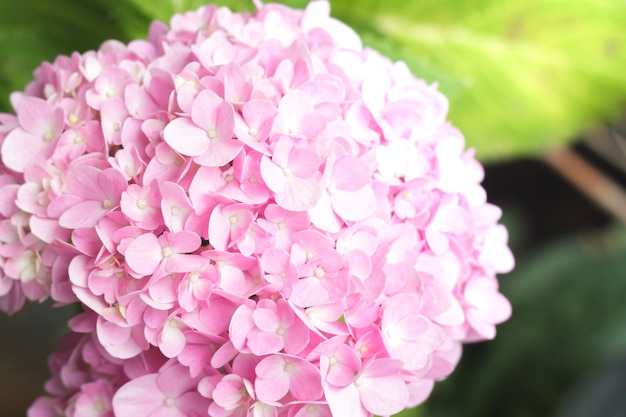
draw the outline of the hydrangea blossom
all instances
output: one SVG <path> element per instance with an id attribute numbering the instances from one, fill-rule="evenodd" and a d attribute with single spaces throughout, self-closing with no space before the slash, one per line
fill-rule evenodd
<path id="1" fill-rule="evenodd" d="M 170 26 L 153 22 L 147 39 L 128 43 L 106 41 L 98 50 L 63 56 L 38 68 L 25 91 L 11 96 L 15 114 L 0 114 L 0 307 L 11 315 L 28 300 L 52 299 L 59 305 L 79 303 L 84 311 L 70 321 L 71 332 L 49 362 L 53 376 L 46 386 L 48 395 L 37 399 L 28 416 L 263 416 L 274 417 L 391 415 L 425 401 L 436 381 L 450 374 L 459 360 L 462 343 L 495 337 L 495 325 L 509 318 L 510 304 L 498 291 L 496 274 L 510 271 L 514 264 L 498 208 L 488 203 L 481 182 L 484 172 L 458 130 L 446 121 L 447 99 L 435 87 L 413 76 L 403 62 L 394 62 L 365 47 L 353 31 L 329 15 L 329 3 L 317 0 L 302 10 L 258 2 L 254 14 L 240 14 L 211 5 L 172 18 Z"/>

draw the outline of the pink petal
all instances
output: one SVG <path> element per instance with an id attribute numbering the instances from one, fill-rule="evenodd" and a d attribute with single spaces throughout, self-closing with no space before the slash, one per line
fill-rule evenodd
<path id="1" fill-rule="evenodd" d="M 29 133 L 21 129 L 17 128 L 9 133 L 4 140 L 1 147 L 2 161 L 5 166 L 17 172 L 24 172 L 26 168 L 44 157 L 49 144 L 40 137 Z"/>
<path id="2" fill-rule="evenodd" d="M 347 191 L 337 190 L 331 197 L 332 206 L 335 212 L 343 219 L 349 221 L 357 221 L 362 220 L 372 215 L 376 209 L 377 205 L 376 196 L 371 187 L 365 186 L 358 190 L 354 191 Z"/>
<path id="3" fill-rule="evenodd" d="M 327 384 L 324 387 L 324 393 L 333 417 L 334 416 L 349 417 L 371 417 L 371 414 L 366 411 L 361 404 L 358 391 L 355 385 L 351 384 L 343 388 L 337 388 Z"/>
<path id="4" fill-rule="evenodd" d="M 142 276 L 150 275 L 155 272 L 163 258 L 162 249 L 156 236 L 151 233 L 146 233 L 134 239 L 127 247 L 125 253 L 126 263 L 133 271 Z"/>
<path id="5" fill-rule="evenodd" d="M 370 166 L 362 159 L 351 157 L 345 157 L 338 160 L 333 167 L 332 174 L 331 185 L 336 188 L 347 191 L 356 191 L 369 183 L 370 179 Z"/>
<path id="6" fill-rule="evenodd" d="M 205 130 L 195 125 L 190 118 L 184 117 L 180 117 L 171 121 L 165 128 L 163 132 L 163 136 L 166 143 L 173 149 L 183 155 L 192 156 L 198 156 L 204 154 L 209 148 L 210 144 L 210 140 Z"/>
<path id="7" fill-rule="evenodd" d="M 305 179 L 297 177 L 294 175 L 287 177 L 284 188 L 275 197 L 276 203 L 281 207 L 287 210 L 299 212 L 313 208 L 318 202 L 322 194 L 322 176 L 320 172 L 316 172 L 313 176 Z"/>
<path id="8" fill-rule="evenodd" d="M 273 311 L 269 309 L 265 308 L 256 308 L 253 313 L 253 319 L 256 327 L 265 332 L 276 332 L 279 327 L 279 323 L 277 314 Z"/>
<path id="9" fill-rule="evenodd" d="M 258 356 L 262 356 L 278 352 L 284 347 L 283 339 L 276 333 L 271 333 L 260 331 L 254 328 L 248 335 L 247 345 L 254 354 Z"/>
<path id="10" fill-rule="evenodd" d="M 124 416 L 143 417 L 147 417 L 158 411 L 163 405 L 164 396 L 159 390 L 156 384 L 157 374 L 149 374 L 134 379 L 123 385 L 115 394 L 112 402 L 115 415 Z"/>
<path id="11" fill-rule="evenodd" d="M 100 201 L 89 200 L 91 201 L 84 201 L 71 207 L 64 212 L 59 219 L 60 226 L 70 229 L 85 228 L 89 228 L 95 226 L 98 221 L 110 210 L 103 207 L 103 203 Z"/>
<path id="12" fill-rule="evenodd" d="M 255 391 L 259 400 L 267 402 L 273 402 L 278 401 L 284 397 L 289 391 L 290 381 L 290 375 L 284 370 L 286 363 L 280 355 L 271 355 L 262 360 L 255 368 L 258 377 L 255 381 Z"/>
<path id="13" fill-rule="evenodd" d="M 164 325 L 159 337 L 158 344 L 161 351 L 167 358 L 173 358 L 179 355 L 185 347 L 185 337 L 179 326 L 180 324 L 178 320 L 174 319 L 169 319 Z"/>

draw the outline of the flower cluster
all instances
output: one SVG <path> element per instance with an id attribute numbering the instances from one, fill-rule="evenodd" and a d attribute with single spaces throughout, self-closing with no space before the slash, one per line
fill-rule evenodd
<path id="1" fill-rule="evenodd" d="M 500 210 L 486 202 L 481 168 L 459 132 L 446 121 L 447 101 L 434 86 L 414 77 L 404 63 L 396 63 L 365 47 L 354 32 L 329 16 L 329 3 L 316 0 L 303 11 L 260 2 L 253 14 L 239 14 L 210 5 L 172 18 L 170 28 L 158 22 L 151 26 L 148 39 L 127 44 L 108 40 L 98 50 L 61 57 L 40 67 L 24 92 L 11 95 L 15 114 L 0 114 L 0 308 L 11 314 L 29 300 L 53 299 L 59 305 L 79 303 L 84 311 L 70 321 L 71 333 L 50 360 L 53 376 L 46 386 L 49 395 L 36 400 L 28 416 L 279 416 L 298 417 L 391 415 L 426 400 L 435 381 L 451 373 L 460 357 L 462 343 L 495 337 L 495 325 L 509 318 L 510 305 L 498 291 L 496 275 L 514 267 L 505 228 L 499 224 Z"/>

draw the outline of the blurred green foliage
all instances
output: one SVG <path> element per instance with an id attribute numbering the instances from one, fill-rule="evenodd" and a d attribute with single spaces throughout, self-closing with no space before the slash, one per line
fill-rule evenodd
<path id="1" fill-rule="evenodd" d="M 550 145 L 570 141 L 595 124 L 613 120 L 623 111 L 626 101 L 626 2 L 613 0 L 428 0 L 413 1 L 394 0 L 331 0 L 332 14 L 356 29 L 365 42 L 395 60 L 404 60 L 418 76 L 437 83 L 451 101 L 450 120 L 464 132 L 469 145 L 476 148 L 478 157 L 484 161 L 537 154 Z M 55 0 L 0 0 L 0 107 L 9 109 L 8 93 L 22 88 L 32 77 L 32 71 L 42 60 L 52 60 L 57 55 L 97 48 L 103 40 L 111 38 L 127 42 L 135 38 L 145 38 L 150 21 L 157 19 L 167 22 L 173 13 L 194 9 L 210 0 Z M 237 11 L 254 9 L 253 0 L 213 0 L 215 4 L 228 6 Z M 307 0 L 282 0 L 293 7 L 305 7 Z"/>
<path id="2" fill-rule="evenodd" d="M 469 144 L 476 148 L 478 156 L 483 160 L 539 153 L 552 144 L 571 140 L 597 122 L 613 120 L 621 114 L 626 103 L 626 39 L 626 2 L 610 0 L 422 0 L 409 2 L 402 0 L 362 0 L 357 3 L 346 0 L 332 0 L 333 10 L 336 16 L 371 36 L 385 40 L 389 46 L 388 54 L 406 60 L 416 74 L 432 81 L 439 81 L 441 89 L 451 100 L 450 120 L 464 132 Z"/>

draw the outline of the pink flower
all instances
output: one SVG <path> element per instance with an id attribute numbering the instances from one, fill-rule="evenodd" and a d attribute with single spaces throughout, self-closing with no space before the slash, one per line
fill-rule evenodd
<path id="1" fill-rule="evenodd" d="M 29 411 L 29 417 L 56 415 L 125 416 L 314 417 L 391 415 L 425 401 L 436 381 L 449 375 L 459 361 L 462 343 L 493 338 L 498 324 L 510 317 L 510 305 L 498 289 L 496 274 L 509 272 L 515 265 L 497 207 L 488 204 L 481 182 L 484 172 L 458 130 L 446 122 L 447 100 L 435 87 L 413 76 L 404 63 L 395 63 L 363 45 L 355 32 L 330 16 L 329 2 L 312 2 L 303 10 L 255 1 L 257 11 L 245 15 L 212 5 L 172 17 L 171 24 L 153 23 L 147 38 L 126 44 L 108 40 L 97 50 L 44 62 L 24 92 L 11 96 L 16 115 L 0 114 L 0 309 L 13 314 L 28 300 L 52 299 L 57 305 L 77 303 L 81 312 L 68 322 L 72 332 L 50 361 L 52 378 L 46 385 L 48 396 L 38 399 Z"/>
<path id="2" fill-rule="evenodd" d="M 179 364 L 174 364 L 155 374 L 148 374 L 129 381 L 116 392 L 113 398 L 113 408 L 115 415 L 131 415 L 139 417 L 147 417 L 155 415 L 177 417 L 186 417 L 195 413 L 199 415 L 206 414 L 209 402 L 197 392 L 197 379 L 190 378 L 187 368 Z"/>
<path id="3" fill-rule="evenodd" d="M 408 387 L 400 374 L 402 367 L 400 363 L 391 359 L 375 359 L 366 364 L 355 376 L 351 384 L 343 388 L 337 388 L 328 384 L 323 389 L 331 411 L 334 416 L 349 416 L 392 415 L 404 409 L 409 397 Z"/>
<path id="4" fill-rule="evenodd" d="M 166 232 L 157 238 L 153 233 L 146 233 L 136 238 L 130 243 L 126 249 L 125 254 L 131 274 L 139 276 L 144 276 L 154 274 L 160 267 L 165 272 L 185 272 L 195 270 L 189 263 L 195 259 L 186 253 L 195 251 L 201 244 L 200 238 L 195 233 L 189 232 L 184 232 L 172 233 Z M 203 262 L 199 258 L 197 262 Z"/>
<path id="5" fill-rule="evenodd" d="M 294 142 L 286 136 L 281 136 L 275 145 L 271 160 L 265 155 L 261 161 L 261 174 L 266 184 L 275 194 L 276 203 L 284 209 L 292 211 L 303 211 L 315 207 L 321 196 L 322 188 L 321 180 L 322 176 L 319 170 L 320 160 L 318 154 L 309 149 L 296 147 Z"/>
<path id="6" fill-rule="evenodd" d="M 192 106 L 190 117 L 182 117 L 175 119 L 166 126 L 163 133 L 165 141 L 175 150 L 183 155 L 192 156 L 197 163 L 208 166 L 221 166 L 233 160 L 242 148 L 243 144 L 237 140 L 232 138 L 234 131 L 234 112 L 231 104 L 218 96 L 214 91 L 204 90 L 196 96 Z"/>
<path id="7" fill-rule="evenodd" d="M 265 357 L 256 367 L 255 370 L 257 377 L 255 381 L 255 390 L 259 400 L 271 403 L 282 399 L 289 393 L 294 399 L 302 401 L 314 401 L 320 399 L 322 395 L 319 370 L 309 362 L 299 357 L 280 354 L 276 354 Z"/>
<path id="8" fill-rule="evenodd" d="M 27 167 L 34 163 L 42 161 L 51 154 L 51 146 L 60 136 L 64 128 L 64 112 L 62 108 L 53 106 L 49 103 L 39 98 L 33 97 L 23 97 L 17 107 L 17 111 L 19 126 L 11 131 L 3 141 L 1 151 L 3 165 L 17 172 L 24 172 Z"/>
<path id="9" fill-rule="evenodd" d="M 102 170 L 89 166 L 82 166 L 78 165 L 70 167 L 67 174 L 67 180 L 69 192 L 76 199 L 76 203 L 64 212 L 59 219 L 59 224 L 63 227 L 71 229 L 92 227 L 107 213 L 119 207 L 122 192 L 127 188 L 127 182 L 119 171 L 113 168 Z"/>

